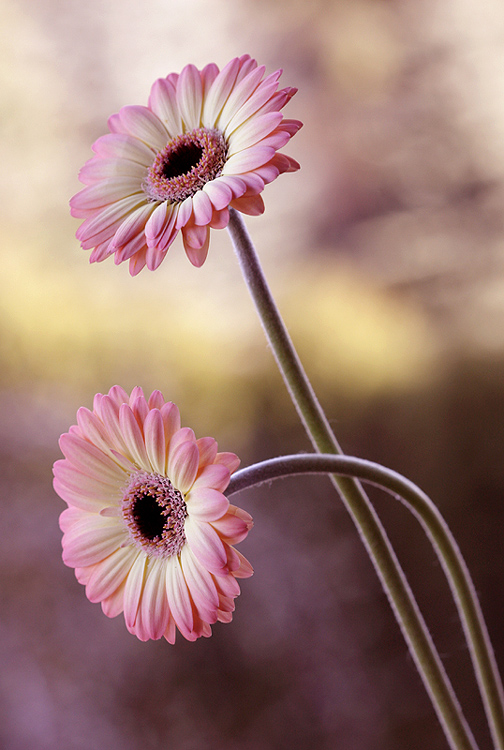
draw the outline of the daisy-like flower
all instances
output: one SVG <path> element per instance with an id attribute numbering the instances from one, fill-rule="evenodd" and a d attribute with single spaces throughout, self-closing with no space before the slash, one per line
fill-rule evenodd
<path id="1" fill-rule="evenodd" d="M 68 506 L 60 516 L 64 563 L 74 568 L 78 581 L 86 586 L 86 593 L 91 602 L 100 602 L 105 615 L 113 617 L 123 612 L 127 629 L 141 640 L 164 638 L 174 644 L 177 628 L 188 641 L 211 635 L 210 625 L 217 621 L 229 622 L 240 590 L 237 579 L 252 576 L 251 564 L 231 546 L 243 540 L 252 526 L 251 515 L 229 503 L 223 493 L 240 461 L 234 453 L 219 453 L 216 441 L 208 436 L 197 440 L 191 428 L 181 428 L 179 411 L 173 403 L 165 402 L 161 393 L 155 390 L 147 401 L 139 387 L 129 395 L 119 386 L 114 386 L 107 395 L 97 394 L 92 411 L 81 407 L 77 414 L 77 424 L 59 439 L 64 458 L 54 463 L 54 488 Z"/>
<path id="2" fill-rule="evenodd" d="M 300 121 L 284 119 L 280 111 L 297 90 L 289 87 L 277 91 L 281 70 L 264 78 L 265 68 L 246 55 L 230 61 L 221 72 L 214 63 L 200 71 L 193 65 L 187 65 L 180 74 L 171 74 L 153 84 L 147 106 L 126 106 L 108 120 L 110 133 L 98 139 L 92 147 L 96 155 L 82 167 L 79 178 L 87 186 L 70 201 L 72 215 L 85 220 L 76 233 L 83 249 L 91 249 L 90 262 L 101 261 L 114 253 L 116 265 L 129 259 L 129 272 L 135 276 L 145 265 L 151 270 L 157 269 L 180 230 L 188 259 L 199 268 L 204 262 L 208 253 L 210 228 L 227 227 L 230 206 L 246 214 L 258 215 L 264 212 L 261 190 L 281 173 L 299 170 L 299 163 L 278 152 L 301 127 Z"/>

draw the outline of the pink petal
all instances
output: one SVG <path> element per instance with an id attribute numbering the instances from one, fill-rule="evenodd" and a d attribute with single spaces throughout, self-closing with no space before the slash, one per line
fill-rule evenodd
<path id="1" fill-rule="evenodd" d="M 219 452 L 216 457 L 214 463 L 222 464 L 228 468 L 231 474 L 238 468 L 241 462 L 237 455 L 233 453 L 229 452 Z"/>
<path id="2" fill-rule="evenodd" d="M 188 223 L 192 215 L 193 209 L 193 201 L 192 197 L 187 197 L 179 206 L 176 224 L 176 228 L 180 229 Z"/>
<path id="3" fill-rule="evenodd" d="M 219 211 L 214 211 L 212 219 L 209 225 L 210 228 L 218 229 L 222 229 L 228 226 L 230 217 L 229 210 L 227 207 Z"/>
<path id="4" fill-rule="evenodd" d="M 133 565 L 127 578 L 124 594 L 124 614 L 126 626 L 130 632 L 134 632 L 134 628 L 144 583 L 147 562 L 147 558 L 144 553 L 140 553 Z"/>
<path id="5" fill-rule="evenodd" d="M 164 638 L 171 644 L 174 644 L 176 639 L 176 625 L 174 620 L 172 616 L 170 616 L 167 628 L 164 634 Z"/>
<path id="6" fill-rule="evenodd" d="M 101 602 L 102 610 L 106 616 L 111 618 L 115 617 L 123 611 L 124 597 L 126 582 L 123 582 L 116 590 L 115 592 Z"/>
<path id="7" fill-rule="evenodd" d="M 136 256 L 147 248 L 145 237 L 143 231 L 134 236 L 124 245 L 115 249 L 114 262 L 117 265 Z M 110 247 L 114 248 L 113 242 L 111 242 Z"/>
<path id="8" fill-rule="evenodd" d="M 107 483 L 114 484 L 122 479 L 122 472 L 114 461 L 106 455 L 97 447 L 85 440 L 73 434 L 67 433 L 60 437 L 59 444 L 62 451 L 72 465 L 85 474 L 95 479 L 103 481 Z"/>
<path id="9" fill-rule="evenodd" d="M 108 393 L 104 398 L 109 398 L 113 404 L 115 404 L 117 408 L 117 415 L 119 412 L 119 408 L 122 403 L 129 403 L 129 396 L 125 390 L 120 386 L 116 385 L 111 387 Z"/>
<path id="10" fill-rule="evenodd" d="M 195 442 L 187 441 L 177 446 L 172 452 L 170 445 L 170 452 L 168 462 L 168 469 L 167 473 L 172 483 L 180 492 L 184 493 L 188 492 L 192 485 L 196 476 L 199 462 L 199 453 Z"/>
<path id="11" fill-rule="evenodd" d="M 266 78 L 257 88 L 256 90 L 226 125 L 224 135 L 227 139 L 235 129 L 241 125 L 250 117 L 256 114 L 274 93 L 277 87 L 277 83 L 273 80 L 268 83 Z"/>
<path id="12" fill-rule="evenodd" d="M 258 67 L 255 59 L 251 58 L 247 53 L 239 58 L 240 64 L 240 68 L 237 77 L 236 82 L 238 83 L 242 80 L 253 70 Z"/>
<path id="13" fill-rule="evenodd" d="M 119 421 L 126 447 L 128 456 L 137 466 L 145 467 L 149 464 L 143 436 L 137 421 L 131 409 L 128 405 L 124 404 L 120 406 L 119 415 Z"/>
<path id="14" fill-rule="evenodd" d="M 149 409 L 161 409 L 165 403 L 164 398 L 162 392 L 158 390 L 154 390 L 151 394 L 148 401 L 148 405 Z"/>
<path id="15" fill-rule="evenodd" d="M 139 552 L 135 547 L 127 547 L 118 549 L 99 564 L 95 566 L 86 586 L 86 595 L 91 602 L 99 602 L 106 598 L 110 597 L 121 585 L 125 580 Z"/>
<path id="16" fill-rule="evenodd" d="M 265 211 L 264 201 L 260 195 L 252 195 L 248 197 L 244 196 L 232 202 L 232 207 L 243 213 L 253 216 L 261 215 Z"/>
<path id="17" fill-rule="evenodd" d="M 220 602 L 222 602 L 222 597 L 232 599 L 236 597 L 240 594 L 240 588 L 238 583 L 233 575 L 217 576 L 214 579 L 219 596 Z"/>
<path id="18" fill-rule="evenodd" d="M 171 613 L 182 635 L 187 638 L 191 633 L 193 629 L 193 615 L 191 602 L 187 586 L 182 571 L 178 557 L 173 556 L 167 560 L 166 571 L 166 592 Z"/>
<path id="19" fill-rule="evenodd" d="M 234 85 L 240 66 L 240 62 L 238 58 L 233 58 L 216 77 L 205 98 L 202 120 L 204 127 L 214 127 L 221 111 Z"/>
<path id="20" fill-rule="evenodd" d="M 193 211 L 195 224 L 199 226 L 204 226 L 208 224 L 212 218 L 213 210 L 212 204 L 209 197 L 205 191 L 199 189 L 193 197 Z"/>
<path id="21" fill-rule="evenodd" d="M 183 228 L 183 236 L 184 248 L 187 256 L 192 265 L 198 268 L 202 266 L 206 259 L 209 249 L 210 235 L 209 228 L 205 226 L 206 238 L 203 244 L 199 246 L 199 239 L 198 242 L 198 246 L 193 246 L 192 242 L 196 236 L 193 231 L 189 236 L 189 239 Z"/>
<path id="22" fill-rule="evenodd" d="M 279 175 L 280 173 L 279 169 L 270 162 L 270 163 L 256 169 L 253 173 L 261 177 L 265 184 L 268 184 L 275 180 Z"/>
<path id="23" fill-rule="evenodd" d="M 59 496 L 69 504 L 91 512 L 98 512 L 104 507 L 117 503 L 120 492 L 121 482 L 117 480 L 115 486 L 101 481 L 77 470 L 67 461 L 56 462 L 53 469 L 55 475 L 53 483 L 55 490 Z"/>
<path id="24" fill-rule="evenodd" d="M 145 167 L 149 167 L 155 159 L 155 151 L 141 141 L 128 135 L 122 134 L 106 134 L 96 140 L 93 146 L 93 150 L 99 157 L 120 160 L 129 160 L 137 163 Z"/>
<path id="25" fill-rule="evenodd" d="M 272 112 L 260 116 L 252 118 L 235 130 L 229 139 L 229 154 L 232 155 L 237 152 L 250 147 L 257 143 L 272 133 L 282 120 L 284 116 L 279 112 Z M 289 136 L 285 133 L 288 141 Z"/>
<path id="26" fill-rule="evenodd" d="M 229 502 L 225 496 L 217 490 L 206 487 L 200 487 L 189 492 L 186 497 L 187 510 L 189 515 L 201 522 L 212 522 L 222 517 L 227 511 L 229 506 Z"/>
<path id="27" fill-rule="evenodd" d="M 199 467 L 204 466 L 208 464 L 213 463 L 214 459 L 217 454 L 218 446 L 217 441 L 211 437 L 205 437 L 197 440 L 196 443 L 200 454 Z"/>
<path id="28" fill-rule="evenodd" d="M 233 575 L 237 578 L 247 578 L 252 576 L 254 571 L 251 565 L 247 559 L 238 551 L 234 550 L 238 557 L 240 561 L 240 568 L 233 571 Z"/>
<path id="29" fill-rule="evenodd" d="M 182 118 L 185 125 L 185 131 L 190 131 L 200 126 L 202 102 L 202 83 L 200 74 L 198 70 L 194 65 L 191 64 L 184 67 L 177 83 L 177 101 Z"/>
<path id="30" fill-rule="evenodd" d="M 275 155 L 275 149 L 269 146 L 256 145 L 256 146 L 246 149 L 235 154 L 227 160 L 222 172 L 223 175 L 239 175 L 240 173 L 250 171 L 267 163 Z"/>
<path id="31" fill-rule="evenodd" d="M 233 193 L 230 187 L 220 177 L 205 184 L 205 185 L 201 191 L 207 194 L 215 209 L 220 210 L 228 206 L 233 197 Z"/>
<path id="32" fill-rule="evenodd" d="M 182 232 L 184 240 L 184 244 L 195 250 L 198 250 L 204 246 L 209 234 L 207 226 L 196 226 L 193 224 L 189 224 L 182 228 Z"/>
<path id="33" fill-rule="evenodd" d="M 143 424 L 143 423 L 149 411 L 148 405 L 144 395 L 143 390 L 140 386 L 135 386 L 132 391 L 128 402 L 141 429 Z"/>
<path id="34" fill-rule="evenodd" d="M 104 207 L 130 196 L 137 194 L 143 194 L 141 183 L 137 179 L 127 176 L 107 179 L 91 185 L 81 190 L 71 201 L 72 215 L 79 213 L 93 211 Z"/>
<path id="35" fill-rule="evenodd" d="M 138 105 L 124 106 L 118 113 L 122 125 L 126 132 L 144 142 L 148 146 L 156 151 L 161 151 L 166 145 L 169 139 L 166 129 L 160 120 L 151 110 L 146 107 Z"/>
<path id="36" fill-rule="evenodd" d="M 166 445 L 171 445 L 171 443 L 173 436 L 181 430 L 180 426 L 181 422 L 180 413 L 177 406 L 171 402 L 167 402 L 160 409 L 164 424 Z M 184 435 L 183 440 L 187 439 Z"/>
<path id="37" fill-rule="evenodd" d="M 166 630 L 170 617 L 170 613 L 166 591 L 166 562 L 155 558 L 149 560 L 144 587 L 135 623 L 135 633 L 142 642 L 151 639 L 156 640 L 162 637 Z"/>
<path id="38" fill-rule="evenodd" d="M 217 617 L 216 612 L 219 602 L 219 598 L 216 586 L 212 577 L 200 564 L 186 545 L 182 550 L 180 555 L 180 559 L 184 576 L 191 596 L 200 616 L 210 623 L 215 622 Z"/>
<path id="39" fill-rule="evenodd" d="M 152 87 L 149 99 L 149 106 L 163 123 L 171 139 L 183 131 L 181 119 L 176 97 L 176 87 L 172 82 L 165 78 L 156 80 Z"/>
<path id="40" fill-rule="evenodd" d="M 229 572 L 227 566 L 227 553 L 223 543 L 218 534 L 208 523 L 201 523 L 189 515 L 186 520 L 184 529 L 188 543 L 192 551 L 201 564 L 208 570 L 213 573 L 219 575 L 224 575 Z"/>
<path id="41" fill-rule="evenodd" d="M 128 178 L 135 181 L 139 186 L 145 178 L 147 171 L 145 166 L 137 162 L 126 159 L 92 157 L 81 169 L 79 173 L 79 180 L 87 185 L 98 183 L 104 180 L 108 180 L 118 178 Z"/>
<path id="42" fill-rule="evenodd" d="M 221 518 L 213 522 L 212 525 L 227 544 L 233 545 L 242 541 L 247 535 L 253 525 L 252 517 L 245 511 L 232 505 L 230 505 L 227 513 Z"/>
<path id="43" fill-rule="evenodd" d="M 219 129 L 223 131 L 227 137 L 229 134 L 226 130 L 229 121 L 233 116 L 245 103 L 251 96 L 257 87 L 265 72 L 265 66 L 261 66 L 253 69 L 236 85 L 227 100 L 218 120 Z"/>
<path id="44" fill-rule="evenodd" d="M 117 230 L 111 242 L 111 247 L 118 249 L 122 248 L 128 243 L 139 236 L 144 243 L 144 230 L 146 223 L 154 210 L 155 204 L 147 204 L 140 207 L 133 211 L 129 215 Z"/>
<path id="45" fill-rule="evenodd" d="M 84 249 L 89 249 L 103 242 L 112 238 L 115 232 L 130 213 L 137 208 L 145 204 L 144 197 L 135 195 L 116 202 L 105 208 L 97 214 L 94 212 L 92 217 L 87 218 L 77 231 L 76 235 Z"/>
<path id="46" fill-rule="evenodd" d="M 119 422 L 119 405 L 109 396 L 104 396 L 100 405 L 101 418 L 103 422 L 110 439 L 109 444 L 111 449 L 115 449 L 120 452 L 124 452 L 126 448 Z"/>
<path id="47" fill-rule="evenodd" d="M 61 531 L 66 532 L 70 528 L 77 522 L 83 519 L 83 518 L 87 518 L 89 514 L 85 512 L 85 511 L 75 507 L 69 507 L 62 512 L 59 517 L 59 524 Z"/>
<path id="48" fill-rule="evenodd" d="M 127 537 L 122 525 L 115 519 L 108 519 L 88 513 L 88 518 L 82 519 L 66 531 L 63 538 L 63 560 L 69 567 L 81 567 L 95 564 L 103 560 L 120 547 Z"/>
<path id="49" fill-rule="evenodd" d="M 149 460 L 154 472 L 164 475 L 166 471 L 166 445 L 163 420 L 159 409 L 153 409 L 149 411 L 144 423 L 145 445 Z"/>
<path id="50" fill-rule="evenodd" d="M 223 464 L 213 464 L 205 466 L 198 476 L 193 485 L 193 490 L 202 487 L 212 488 L 213 489 L 222 492 L 227 488 L 230 478 L 230 472 Z"/>
<path id="51" fill-rule="evenodd" d="M 129 272 L 131 276 L 136 276 L 146 265 L 147 245 L 143 249 L 137 252 L 130 258 L 129 263 Z"/>
<path id="52" fill-rule="evenodd" d="M 279 129 L 284 130 L 289 133 L 291 137 L 295 135 L 303 125 L 301 121 L 293 119 L 283 119 L 280 125 L 279 124 Z"/>
<path id="53" fill-rule="evenodd" d="M 89 257 L 89 263 L 97 262 L 101 262 L 114 253 L 114 247 L 110 248 L 110 242 L 109 240 L 96 246 L 92 251 Z"/>
<path id="54" fill-rule="evenodd" d="M 201 77 L 203 88 L 203 95 L 205 98 L 210 89 L 212 84 L 219 73 L 219 67 L 214 63 L 210 63 L 203 68 L 201 72 Z"/>

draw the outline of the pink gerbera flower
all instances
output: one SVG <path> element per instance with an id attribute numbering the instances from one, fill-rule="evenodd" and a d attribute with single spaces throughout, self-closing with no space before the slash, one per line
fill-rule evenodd
<path id="1" fill-rule="evenodd" d="M 179 411 L 173 403 L 165 403 L 160 391 L 154 391 L 147 402 L 140 388 L 135 388 L 130 396 L 117 385 L 106 395 L 95 396 L 93 412 L 81 407 L 76 415 L 78 423 L 60 438 L 60 446 L 65 458 L 54 463 L 54 488 L 69 506 L 59 517 L 63 533 L 63 561 L 74 569 L 77 579 L 86 586 L 86 593 L 91 602 L 100 602 L 105 615 L 114 617 L 123 611 L 128 630 L 142 640 L 165 638 L 174 644 L 177 628 L 188 641 L 211 635 L 210 625 L 218 621 L 229 622 L 240 590 L 237 579 L 252 576 L 251 564 L 232 546 L 245 538 L 252 525 L 251 515 L 229 503 L 223 492 L 229 483 L 230 475 L 239 465 L 239 459 L 233 453 L 218 453 L 217 441 L 208 437 L 197 440 L 191 428 L 181 428 Z"/>
<path id="2" fill-rule="evenodd" d="M 157 269 L 180 229 L 188 259 L 196 266 L 202 266 L 208 253 L 210 228 L 227 227 L 230 206 L 246 214 L 259 215 L 265 210 L 260 194 L 264 187 L 281 173 L 298 170 L 299 165 L 295 160 L 278 152 L 301 127 L 300 121 L 284 119 L 280 111 L 297 90 L 292 88 L 277 89 L 281 70 L 264 78 L 265 68 L 246 55 L 230 61 L 221 72 L 214 63 L 200 71 L 193 65 L 186 66 L 180 74 L 171 74 L 154 82 L 147 106 L 126 106 L 108 120 L 110 133 L 98 139 L 93 146 L 96 155 L 80 171 L 80 180 L 87 186 L 71 199 L 71 215 L 85 220 L 76 234 L 84 249 L 92 249 L 90 261 L 101 261 L 113 253 L 117 264 L 129 259 L 130 274 L 135 275 L 146 265 L 151 270 Z"/>

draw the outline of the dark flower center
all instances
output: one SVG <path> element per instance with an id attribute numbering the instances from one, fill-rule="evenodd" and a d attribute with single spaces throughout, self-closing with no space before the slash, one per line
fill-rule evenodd
<path id="1" fill-rule="evenodd" d="M 142 536 L 149 540 L 153 540 L 157 537 L 161 537 L 164 529 L 166 518 L 161 512 L 161 508 L 154 497 L 150 495 L 143 495 L 135 498 L 131 511 L 132 516 L 139 532 Z"/>
<path id="2" fill-rule="evenodd" d="M 187 511 L 184 497 L 165 476 L 140 471 L 132 475 L 123 495 L 122 514 L 133 542 L 141 547 L 150 555 L 160 557 L 168 557 L 179 552 L 186 541 L 184 526 Z"/>
<path id="3" fill-rule="evenodd" d="M 186 144 L 181 144 L 179 148 L 174 150 L 171 154 L 169 159 L 163 164 L 162 171 L 162 177 L 168 180 L 173 178 L 182 176 L 188 173 L 199 164 L 203 154 L 203 149 L 198 144 L 190 142 Z"/>
<path id="4" fill-rule="evenodd" d="M 221 133 L 214 129 L 198 128 L 194 130 L 177 136 L 170 141 L 162 151 L 158 152 L 142 186 L 149 199 L 153 201 L 167 201 L 171 203 L 181 202 L 203 188 L 205 184 L 219 176 L 226 162 L 227 154 L 227 145 Z"/>

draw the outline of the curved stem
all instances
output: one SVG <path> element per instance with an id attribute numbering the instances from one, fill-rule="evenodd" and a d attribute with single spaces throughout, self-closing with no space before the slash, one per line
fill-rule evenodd
<path id="1" fill-rule="evenodd" d="M 452 750 L 475 750 L 476 746 L 473 736 L 463 716 L 457 699 L 405 576 L 380 520 L 358 481 L 352 478 L 332 475 L 331 478 L 354 521 L 383 586 L 422 679 L 431 699 Z M 320 453 L 340 454 L 341 450 L 306 375 L 268 287 L 254 247 L 239 213 L 230 208 L 229 232 L 246 282 L 278 365 L 295 406 L 315 449 Z"/>
<path id="2" fill-rule="evenodd" d="M 380 487 L 401 500 L 417 517 L 429 537 L 445 571 L 462 623 L 493 738 L 496 748 L 504 745 L 504 694 L 491 643 L 472 579 L 455 539 L 437 507 L 417 485 L 398 473 L 373 462 L 348 456 L 320 455 L 292 455 L 268 460 L 240 470 L 233 475 L 226 494 L 231 495 L 241 490 L 274 479 L 302 473 L 333 473 L 354 477 Z"/>

